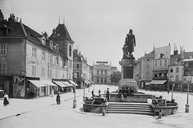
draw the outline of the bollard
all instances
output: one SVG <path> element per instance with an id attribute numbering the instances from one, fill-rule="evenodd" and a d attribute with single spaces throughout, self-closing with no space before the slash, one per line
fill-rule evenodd
<path id="1" fill-rule="evenodd" d="M 188 113 L 189 113 L 189 104 L 186 104 L 185 107 L 185 112 Z"/>
<path id="2" fill-rule="evenodd" d="M 74 99 L 73 102 L 73 108 L 76 108 L 76 99 Z"/>

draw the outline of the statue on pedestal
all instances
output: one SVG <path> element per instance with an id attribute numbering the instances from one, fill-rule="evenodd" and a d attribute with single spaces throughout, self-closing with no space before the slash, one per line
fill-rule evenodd
<path id="1" fill-rule="evenodd" d="M 134 48 L 136 45 L 135 39 L 135 35 L 133 33 L 132 29 L 130 29 L 128 34 L 127 35 L 125 39 L 125 43 L 123 47 L 123 59 L 134 58 L 132 54 L 133 51 L 134 53 Z"/>

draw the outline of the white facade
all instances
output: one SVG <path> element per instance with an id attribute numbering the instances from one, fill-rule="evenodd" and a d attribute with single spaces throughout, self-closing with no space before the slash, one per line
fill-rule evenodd
<path id="1" fill-rule="evenodd" d="M 67 77 L 67 72 L 65 67 L 63 67 L 63 63 L 62 59 L 59 55 L 52 52 L 47 49 L 40 47 L 29 42 L 27 42 L 26 45 L 26 76 L 29 77 L 38 77 L 42 80 L 62 79 L 66 79 Z"/>
<path id="2" fill-rule="evenodd" d="M 111 84 L 111 76 L 112 72 L 111 68 L 112 69 L 111 65 L 110 65 L 107 63 L 98 63 L 94 65 L 93 66 L 93 79 L 95 83 L 102 84 Z"/>

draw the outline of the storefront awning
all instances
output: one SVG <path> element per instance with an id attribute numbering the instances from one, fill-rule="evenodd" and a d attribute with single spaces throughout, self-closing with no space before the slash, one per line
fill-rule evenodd
<path id="1" fill-rule="evenodd" d="M 77 87 L 78 86 L 74 81 L 70 80 L 69 81 L 72 85 Z"/>
<path id="2" fill-rule="evenodd" d="M 73 87 L 73 85 L 67 81 L 61 81 L 62 83 L 66 85 L 66 87 Z"/>
<path id="3" fill-rule="evenodd" d="M 61 87 L 67 87 L 66 84 L 62 83 L 64 82 L 58 81 L 53 81 L 55 84 Z"/>
<path id="4" fill-rule="evenodd" d="M 161 85 L 165 84 L 167 81 L 168 80 L 153 80 L 147 84 Z"/>
<path id="5" fill-rule="evenodd" d="M 51 86 L 58 86 L 56 85 L 50 81 L 48 80 L 27 80 L 37 87 Z"/>
<path id="6" fill-rule="evenodd" d="M 87 84 L 89 84 L 91 83 L 87 80 L 85 80 L 86 85 Z"/>

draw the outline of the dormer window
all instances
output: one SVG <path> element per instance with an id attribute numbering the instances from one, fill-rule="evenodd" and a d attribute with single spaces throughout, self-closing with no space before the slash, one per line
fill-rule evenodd
<path id="1" fill-rule="evenodd" d="M 160 55 L 160 58 L 163 58 L 164 56 L 164 54 L 162 52 Z"/>
<path id="2" fill-rule="evenodd" d="M 43 43 L 41 44 L 45 46 L 46 45 L 46 41 L 45 37 L 42 37 L 41 42 Z"/>

